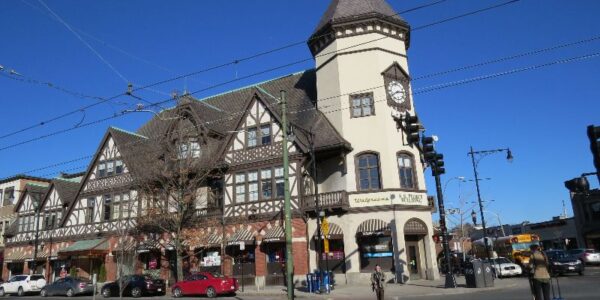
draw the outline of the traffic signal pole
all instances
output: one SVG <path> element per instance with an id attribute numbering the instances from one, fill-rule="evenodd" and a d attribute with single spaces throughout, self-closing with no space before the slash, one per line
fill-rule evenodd
<path id="1" fill-rule="evenodd" d="M 448 232 L 446 224 L 446 216 L 442 190 L 441 183 L 440 174 L 436 171 L 432 165 L 432 171 L 434 175 L 436 186 L 438 202 L 438 206 L 440 218 L 440 225 L 442 233 L 443 238 L 442 243 L 445 259 L 446 265 L 445 288 L 457 288 L 456 283 L 452 269 L 450 254 L 449 242 Z"/>

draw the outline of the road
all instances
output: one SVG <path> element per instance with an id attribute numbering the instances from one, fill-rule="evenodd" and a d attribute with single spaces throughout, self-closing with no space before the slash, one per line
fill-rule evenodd
<path id="1" fill-rule="evenodd" d="M 462 294 L 429 296 L 409 296 L 386 294 L 386 299 L 395 300 L 413 299 L 420 300 L 466 300 L 475 299 L 479 300 L 483 299 L 488 300 L 532 300 L 527 279 L 523 278 L 515 278 L 511 279 L 503 279 L 511 281 L 510 287 L 501 289 L 486 290 L 484 289 Z M 600 267 L 587 268 L 585 276 L 572 275 L 559 277 L 563 297 L 568 300 L 587 300 L 600 299 L 598 288 L 600 281 Z M 333 293 L 327 296 L 322 296 L 314 297 L 314 299 L 351 299 L 355 300 L 362 299 L 374 299 L 374 295 L 369 290 L 365 290 L 364 293 L 359 294 L 347 295 Z M 284 299 L 284 296 L 244 295 L 238 294 L 237 296 L 231 297 L 220 297 L 217 299 L 232 300 L 252 300 L 265 299 L 267 300 Z M 21 300 L 30 299 L 40 300 L 45 299 L 36 295 L 22 297 L 8 296 L 4 299 L 17 299 Z M 151 300 L 173 299 L 166 295 L 165 297 L 149 297 L 137 298 L 141 300 Z M 64 300 L 73 298 L 61 297 L 48 297 L 47 300 Z M 76 299 L 92 299 L 91 296 L 76 297 Z M 95 299 L 105 299 L 98 294 Z M 190 297 L 189 299 L 196 299 L 197 297 Z"/>

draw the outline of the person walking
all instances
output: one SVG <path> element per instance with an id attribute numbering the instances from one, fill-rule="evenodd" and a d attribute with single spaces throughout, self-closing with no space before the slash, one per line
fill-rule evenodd
<path id="1" fill-rule="evenodd" d="M 379 265 L 375 265 L 375 270 L 371 275 L 371 282 L 373 291 L 376 293 L 377 300 L 383 300 L 384 298 L 384 291 L 386 282 L 386 278 Z"/>
<path id="2" fill-rule="evenodd" d="M 540 245 L 532 245 L 531 247 L 530 270 L 532 278 L 532 283 L 533 295 L 535 300 L 551 300 L 550 295 L 550 275 L 548 270 L 548 266 L 549 262 L 546 256 L 540 249 Z"/>

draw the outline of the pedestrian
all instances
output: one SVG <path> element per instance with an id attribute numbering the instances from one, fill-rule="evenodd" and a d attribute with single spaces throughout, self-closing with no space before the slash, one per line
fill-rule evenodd
<path id="1" fill-rule="evenodd" d="M 532 283 L 533 295 L 535 300 L 551 300 L 550 295 L 550 274 L 548 270 L 548 260 L 546 256 L 540 249 L 540 245 L 530 245 L 531 252 L 530 263 L 530 273 L 532 277 L 531 281 Z"/>
<path id="2" fill-rule="evenodd" d="M 377 264 L 375 267 L 375 271 L 372 273 L 371 278 L 372 289 L 376 294 L 377 300 L 383 300 L 384 298 L 384 291 L 386 282 L 386 278 L 384 273 L 382 272 L 381 267 Z"/>

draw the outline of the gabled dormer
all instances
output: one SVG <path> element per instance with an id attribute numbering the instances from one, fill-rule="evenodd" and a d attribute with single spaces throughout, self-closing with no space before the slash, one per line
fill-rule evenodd
<path id="1" fill-rule="evenodd" d="M 111 127 L 104 136 L 88 169 L 83 177 L 76 199 L 73 204 L 69 206 L 67 214 L 63 219 L 62 226 L 88 225 L 125 219 L 138 213 L 135 191 L 131 191 L 132 177 L 130 167 L 132 160 L 141 153 L 136 153 L 142 143 L 147 140 L 147 137 L 120 129 Z"/>
<path id="2" fill-rule="evenodd" d="M 39 229 L 39 223 L 36 229 L 36 213 L 39 209 L 48 191 L 48 186 L 43 184 L 36 184 L 28 183 L 20 196 L 18 201 L 15 206 L 15 211 L 17 214 L 16 227 L 17 233 L 33 232 Z"/>

